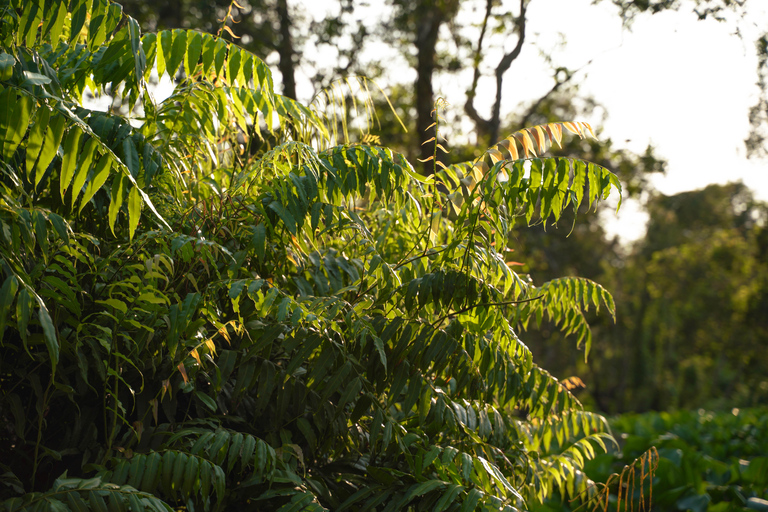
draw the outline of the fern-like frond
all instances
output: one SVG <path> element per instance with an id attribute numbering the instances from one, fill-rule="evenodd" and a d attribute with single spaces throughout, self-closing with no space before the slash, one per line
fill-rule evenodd
<path id="1" fill-rule="evenodd" d="M 44 510 L 70 511 L 77 512 L 85 510 L 136 511 L 173 512 L 173 508 L 166 503 L 150 493 L 141 491 L 129 485 L 117 485 L 97 477 L 89 479 L 69 478 L 64 475 L 55 481 L 50 491 L 43 493 L 32 493 L 3 502 L 4 510 L 11 512 L 28 512 Z"/>
<path id="2" fill-rule="evenodd" d="M 540 329 L 543 320 L 550 321 L 559 327 L 567 335 L 576 335 L 579 347 L 583 344 L 586 358 L 591 347 L 592 335 L 585 314 L 591 309 L 598 313 L 602 304 L 615 319 L 615 306 L 614 301 L 610 293 L 600 285 L 588 279 L 571 277 L 555 279 L 546 283 L 531 292 L 540 296 L 540 300 L 528 302 L 517 308 L 514 319 L 515 324 L 527 329 L 532 318 Z"/>

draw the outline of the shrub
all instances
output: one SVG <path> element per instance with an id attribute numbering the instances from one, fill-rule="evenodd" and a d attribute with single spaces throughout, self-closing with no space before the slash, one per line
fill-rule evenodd
<path id="1" fill-rule="evenodd" d="M 517 333 L 547 316 L 589 348 L 590 334 L 583 313 L 589 308 L 614 308 L 608 291 L 586 279 L 562 278 L 537 287 L 507 265 L 508 234 L 513 223 L 556 222 L 565 208 L 588 207 L 620 186 L 614 175 L 599 166 L 569 159 L 537 157 L 567 131 L 586 137 L 592 130 L 584 123 L 551 124 L 519 131 L 487 151 L 479 161 L 443 168 L 428 177 L 416 174 L 405 158 L 386 148 L 336 139 L 332 117 L 274 93 L 270 71 L 261 60 L 222 38 L 188 29 L 142 35 L 136 22 L 105 0 L 14 1 L 2 8 L 0 71 L 0 131 L 3 135 L 0 192 L 0 474 L 0 503 L 7 510 L 199 509 L 314 510 L 513 510 L 559 489 L 573 496 L 589 487 L 582 464 L 611 439 L 603 417 L 584 411 L 565 386 L 536 365 Z M 179 79 L 171 97 L 156 103 L 147 84 L 153 70 Z M 117 98 L 121 106 L 102 113 L 83 106 L 86 88 Z"/>

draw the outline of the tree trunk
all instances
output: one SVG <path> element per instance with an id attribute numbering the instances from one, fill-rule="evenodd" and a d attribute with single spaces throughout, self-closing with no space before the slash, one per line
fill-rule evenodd
<path id="1" fill-rule="evenodd" d="M 444 20 L 444 16 L 439 7 L 431 7 L 418 21 L 416 38 L 415 42 L 417 53 L 416 107 L 417 111 L 417 139 L 420 143 L 436 136 L 435 127 L 429 127 L 434 121 L 432 116 L 435 100 L 432 82 L 435 65 L 436 44 L 440 27 Z M 419 153 L 422 160 L 429 158 L 434 154 L 436 140 L 422 145 Z M 425 173 L 431 174 L 434 166 L 430 161 L 422 165 Z"/>
<path id="2" fill-rule="evenodd" d="M 276 10 L 278 15 L 280 36 L 278 45 L 279 63 L 278 67 L 282 75 L 283 89 L 283 95 L 295 100 L 297 98 L 296 93 L 294 54 L 291 32 L 292 24 L 288 10 L 287 0 L 277 0 L 277 6 Z"/>

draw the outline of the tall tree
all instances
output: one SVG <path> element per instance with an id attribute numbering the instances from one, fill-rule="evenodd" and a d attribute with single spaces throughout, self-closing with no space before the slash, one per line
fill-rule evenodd
<path id="1" fill-rule="evenodd" d="M 497 2 L 493 0 L 487 0 L 484 16 L 479 36 L 477 41 L 473 58 L 473 78 L 472 83 L 467 93 L 467 98 L 464 107 L 465 112 L 474 122 L 479 135 L 490 145 L 496 142 L 499 138 L 499 133 L 501 122 L 501 110 L 503 77 L 514 61 L 519 57 L 525 42 L 527 7 L 531 0 L 520 0 L 518 13 L 514 19 L 514 27 L 517 40 L 514 46 L 510 51 L 506 52 L 495 67 L 495 97 L 489 119 L 483 118 L 474 106 L 481 75 L 480 67 L 483 60 L 484 44 L 491 20 L 492 11 Z"/>
<path id="2" fill-rule="evenodd" d="M 435 72 L 438 65 L 436 61 L 436 47 L 442 28 L 457 15 L 460 4 L 460 0 L 420 0 L 416 1 L 402 0 L 393 0 L 394 13 L 390 25 L 385 26 L 385 31 L 389 32 L 387 39 L 392 41 L 402 37 L 412 46 L 415 53 L 415 61 L 416 81 L 414 85 L 415 93 L 414 98 L 416 114 L 416 137 L 419 142 L 428 141 L 422 144 L 419 152 L 421 160 L 431 159 L 435 152 L 437 134 L 433 112 L 435 108 L 435 98 L 433 85 Z M 443 153 L 438 151 L 436 155 L 444 161 Z M 431 169 L 433 165 L 429 164 L 424 168 Z"/>

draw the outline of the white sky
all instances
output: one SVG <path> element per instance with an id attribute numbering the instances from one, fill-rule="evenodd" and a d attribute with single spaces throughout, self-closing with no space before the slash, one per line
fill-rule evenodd
<path id="1" fill-rule="evenodd" d="M 746 18 L 733 22 L 720 23 L 714 20 L 699 21 L 689 10 L 642 16 L 634 22 L 631 32 L 625 31 L 610 5 L 591 6 L 589 0 L 539 0 L 532 3 L 529 13 L 533 31 L 541 32 L 540 39 L 551 38 L 553 32 L 562 31 L 569 42 L 560 62 L 575 67 L 595 56 L 594 62 L 586 70 L 581 91 L 592 94 L 606 108 L 609 117 L 602 132 L 618 145 L 640 153 L 650 143 L 655 146 L 658 155 L 668 160 L 667 174 L 652 181 L 659 191 L 668 194 L 700 188 L 709 184 L 743 180 L 762 200 L 768 200 L 768 161 L 756 159 L 746 160 L 743 140 L 749 135 L 748 108 L 757 102 L 755 41 L 760 31 L 768 31 L 768 1 L 753 2 Z M 627 240 L 643 236 L 643 224 L 636 205 L 628 204 L 620 222 L 609 222 L 609 226 Z M 734 34 L 737 23 L 743 34 L 742 39 Z"/>

